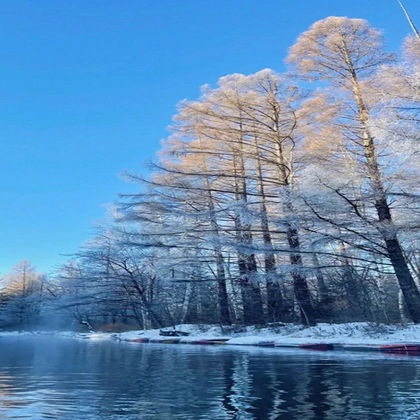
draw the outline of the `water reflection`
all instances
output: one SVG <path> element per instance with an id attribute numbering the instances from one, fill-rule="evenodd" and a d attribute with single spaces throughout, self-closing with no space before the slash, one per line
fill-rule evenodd
<path id="1" fill-rule="evenodd" d="M 248 419 L 418 419 L 420 407 L 420 358 L 354 354 L 299 352 L 270 349 L 207 347 L 180 345 L 139 344 L 81 341 L 48 337 L 2 337 L 0 341 L 0 418 L 59 419 Z"/>

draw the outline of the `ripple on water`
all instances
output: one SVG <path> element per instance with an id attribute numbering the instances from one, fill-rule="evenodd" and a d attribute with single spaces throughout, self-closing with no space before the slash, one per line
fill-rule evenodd
<path id="1" fill-rule="evenodd" d="M 387 355 L 341 354 L 332 352 L 322 353 L 289 350 L 221 347 L 197 347 L 186 345 L 173 346 L 154 344 L 135 345 L 111 342 L 95 342 L 49 337 L 19 337 L 2 339 L 0 343 L 0 418 L 51 419 L 89 420 L 94 419 L 306 419 L 415 419 L 420 408 L 420 358 L 398 357 Z"/>

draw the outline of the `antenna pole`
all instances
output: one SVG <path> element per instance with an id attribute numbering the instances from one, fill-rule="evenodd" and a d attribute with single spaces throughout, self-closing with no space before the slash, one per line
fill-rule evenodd
<path id="1" fill-rule="evenodd" d="M 400 5 L 411 27 L 415 35 L 420 42 L 420 34 L 416 27 L 415 27 L 414 23 L 410 17 L 406 9 L 400 0 L 398 0 L 398 2 Z"/>

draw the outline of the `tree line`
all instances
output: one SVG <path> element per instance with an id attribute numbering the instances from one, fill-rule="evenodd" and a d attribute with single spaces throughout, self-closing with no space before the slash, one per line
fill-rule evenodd
<path id="1" fill-rule="evenodd" d="M 322 321 L 335 322 L 367 320 L 381 322 L 420 321 L 420 247 L 418 234 L 420 226 L 419 155 L 420 39 L 407 36 L 400 56 L 385 50 L 381 33 L 362 19 L 329 17 L 315 23 L 299 37 L 288 53 L 289 72 L 281 75 L 267 68 L 251 75 L 233 74 L 220 78 L 216 87 L 204 86 L 199 100 L 180 102 L 167 139 L 162 144 L 158 161 L 152 164 L 149 178 L 126 173 L 127 178 L 139 185 L 137 193 L 121 196 L 113 211 L 115 223 L 105 227 L 49 281 L 48 308 L 54 307 L 92 328 L 99 325 L 137 325 L 143 328 L 168 326 L 183 322 L 258 325 L 281 322 L 300 322 L 307 326 Z"/>

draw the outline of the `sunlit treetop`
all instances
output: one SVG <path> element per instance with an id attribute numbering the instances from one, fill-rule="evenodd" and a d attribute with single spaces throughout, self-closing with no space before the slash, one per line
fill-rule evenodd
<path id="1" fill-rule="evenodd" d="M 296 67 L 300 74 L 310 79 L 347 79 L 353 70 L 359 74 L 368 75 L 380 65 L 391 62 L 395 59 L 394 55 L 384 52 L 381 32 L 371 27 L 366 20 L 331 16 L 316 22 L 306 31 L 299 36 L 296 42 L 289 50 L 287 61 Z"/>

